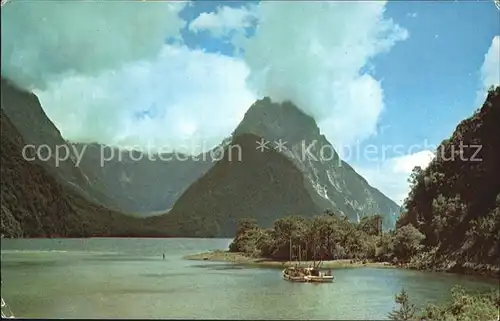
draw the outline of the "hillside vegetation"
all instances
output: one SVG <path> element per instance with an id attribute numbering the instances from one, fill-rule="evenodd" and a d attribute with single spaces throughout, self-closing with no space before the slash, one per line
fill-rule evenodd
<path id="1" fill-rule="evenodd" d="M 500 249 L 500 131 L 500 86 L 491 89 L 483 106 L 471 117 L 462 121 L 450 138 L 443 141 L 436 151 L 436 156 L 427 168 L 415 168 L 411 177 L 411 190 L 404 204 L 405 210 L 396 225 L 401 228 L 410 224 L 418 229 L 425 237 L 423 244 L 425 249 L 414 262 L 424 268 L 434 268 L 451 270 L 499 268 L 498 254 Z"/>

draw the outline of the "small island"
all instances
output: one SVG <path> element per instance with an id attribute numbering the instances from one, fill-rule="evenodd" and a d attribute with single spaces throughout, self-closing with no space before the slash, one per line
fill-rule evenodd
<path id="1" fill-rule="evenodd" d="M 437 249 L 425 246 L 425 235 L 411 224 L 406 224 L 390 231 L 382 231 L 381 215 L 363 217 L 359 222 L 353 222 L 328 210 L 322 214 L 307 218 L 302 216 L 289 216 L 276 220 L 271 229 L 264 229 L 258 226 L 256 220 L 247 218 L 238 220 L 236 235 L 228 250 L 219 250 L 189 255 L 184 259 L 205 261 L 228 262 L 235 264 L 275 268 L 284 268 L 300 262 L 305 266 L 321 260 L 323 269 L 368 267 L 383 268 L 406 268 L 430 271 L 439 271 L 490 276 L 497 276 L 499 272 L 498 266 L 487 262 L 467 262 L 441 256 Z"/>
<path id="2" fill-rule="evenodd" d="M 308 218 L 300 216 L 289 216 L 275 221 L 272 229 L 263 229 L 259 227 L 255 219 L 242 219 L 238 221 L 236 236 L 228 250 L 218 250 L 186 256 L 184 259 L 223 262 L 273 268 L 282 268 L 294 265 L 299 262 L 303 265 L 310 265 L 318 261 L 322 262 L 322 268 L 328 269 L 364 267 L 391 268 L 405 266 L 410 256 L 418 249 L 423 236 L 415 229 L 410 227 L 399 230 L 398 235 L 393 232 L 385 233 L 381 230 L 381 216 L 372 216 L 363 218 L 360 222 L 351 222 L 347 218 L 338 216 L 327 210 L 324 214 Z"/>

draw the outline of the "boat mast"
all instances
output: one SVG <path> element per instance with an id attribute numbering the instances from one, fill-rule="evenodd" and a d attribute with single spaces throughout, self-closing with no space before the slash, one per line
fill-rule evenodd
<path id="1" fill-rule="evenodd" d="M 305 255 L 305 261 L 308 262 L 308 243 L 306 239 L 305 244 L 305 252 L 304 257 Z"/>
<path id="2" fill-rule="evenodd" d="M 316 268 L 316 241 L 314 238 L 313 243 L 313 268 Z"/>
<path id="3" fill-rule="evenodd" d="M 300 267 L 301 263 L 301 246 L 299 243 L 299 247 L 298 249 L 299 253 L 298 258 L 298 263 Z"/>

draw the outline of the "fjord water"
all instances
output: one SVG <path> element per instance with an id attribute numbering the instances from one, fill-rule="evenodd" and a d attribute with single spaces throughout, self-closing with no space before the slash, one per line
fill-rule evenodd
<path id="1" fill-rule="evenodd" d="M 221 263 L 183 260 L 183 256 L 210 250 L 227 248 L 231 240 L 225 239 L 98 239 L 3 239 L 1 268 L 2 282 L 1 294 L 16 316 L 38 318 L 192 318 L 239 319 L 386 319 L 387 314 L 394 306 L 394 294 L 405 287 L 414 303 L 422 305 L 428 302 L 439 303 L 450 298 L 450 288 L 457 283 L 471 290 L 483 290 L 497 286 L 490 280 L 445 274 L 393 269 L 357 268 L 333 270 L 336 280 L 331 284 L 296 284 L 281 280 L 280 269 L 252 268 Z M 163 252 L 167 258 L 162 259 Z"/>

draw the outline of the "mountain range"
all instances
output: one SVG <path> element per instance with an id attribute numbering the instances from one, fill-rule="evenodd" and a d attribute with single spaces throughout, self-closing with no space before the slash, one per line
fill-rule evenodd
<path id="1" fill-rule="evenodd" d="M 268 98 L 260 99 L 252 105 L 230 137 L 214 148 L 225 148 L 226 153 L 235 144 L 241 147 L 243 157 L 241 162 L 213 159 L 211 152 L 181 160 L 177 157 L 161 157 L 169 161 L 144 157 L 130 157 L 130 152 L 125 153 L 116 148 L 96 143 L 66 142 L 57 129 L 44 112 L 36 96 L 18 88 L 2 77 L 2 122 L 9 122 L 11 129 L 5 137 L 19 141 L 17 145 L 11 145 L 12 153 L 4 155 L 7 161 L 27 167 L 38 166 L 64 193 L 78 196 L 84 202 L 114 213 L 128 222 L 130 216 L 150 217 L 134 224 L 157 235 L 231 236 L 236 218 L 254 216 L 264 226 L 286 214 L 293 213 L 309 215 L 320 213 L 327 209 L 353 220 L 380 213 L 385 229 L 393 228 L 400 210 L 399 206 L 373 187 L 350 166 L 342 160 L 319 129 L 315 121 L 290 102 L 274 103 Z M 18 157 L 26 143 L 37 147 L 46 144 L 53 150 L 58 146 L 66 146 L 71 156 L 59 163 L 52 157 L 45 161 L 27 161 Z M 17 213 L 15 203 L 2 204 L 2 233 L 6 235 L 18 235 L 19 231 L 13 234 L 3 225 L 8 213 L 14 213 L 7 217 L 15 226 L 18 222 L 25 235 L 31 235 L 32 226 L 24 226 L 19 215 L 38 216 L 38 212 L 24 211 L 22 215 Z M 103 148 L 123 156 L 106 161 L 101 167 L 100 158 Z M 18 186 L 12 181 L 2 181 L 2 198 Z M 325 146 L 331 153 L 328 158 L 310 157 L 319 153 L 319 149 Z M 263 139 L 269 143 L 265 151 L 256 151 L 257 142 Z M 187 223 L 202 220 L 206 230 L 197 230 L 196 225 Z M 275 142 L 281 139 L 287 143 L 276 149 Z M 2 139 L 2 151 L 7 145 L 7 139 Z M 304 156 L 304 146 L 313 145 Z M 77 153 L 83 152 L 80 162 Z"/>

